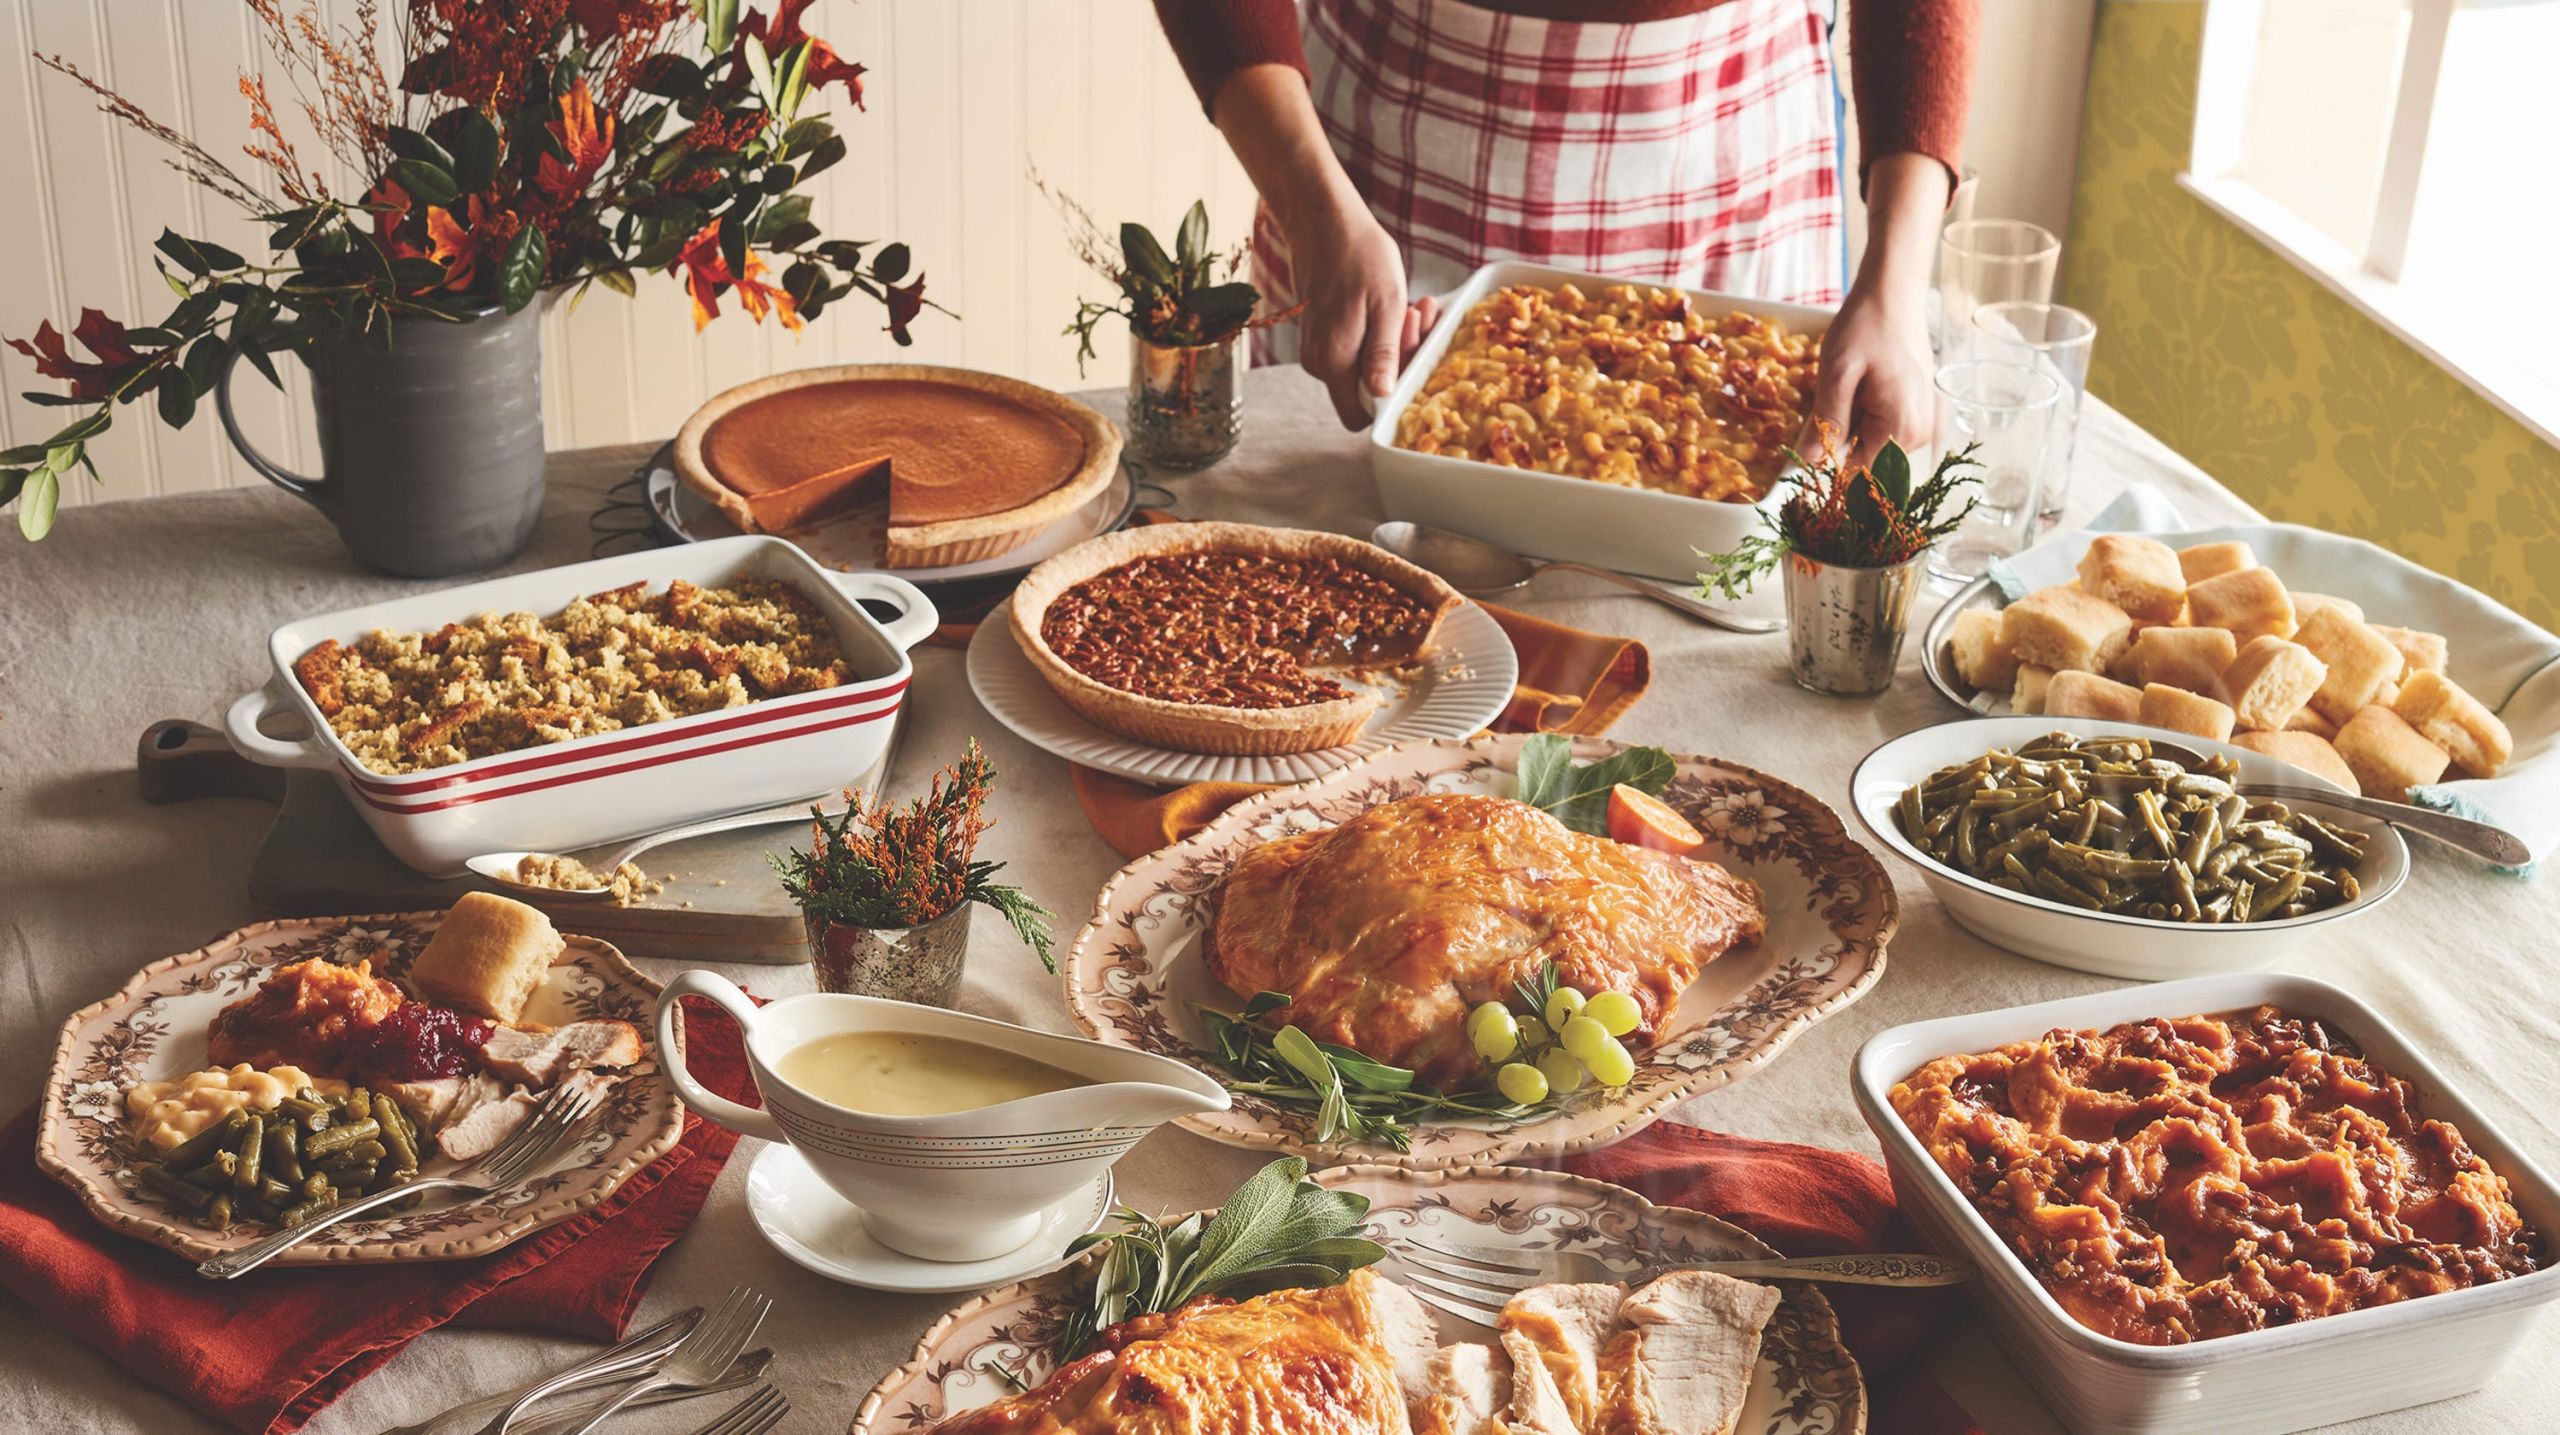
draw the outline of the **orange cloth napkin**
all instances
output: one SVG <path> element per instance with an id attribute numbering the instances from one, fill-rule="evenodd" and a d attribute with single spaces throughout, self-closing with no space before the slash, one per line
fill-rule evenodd
<path id="1" fill-rule="evenodd" d="M 295 1430 L 425 1331 L 448 1324 L 546 1330 L 608 1342 L 622 1337 L 657 1260 L 695 1219 L 739 1137 L 689 1114 L 675 1150 L 634 1174 L 599 1206 L 484 1257 L 469 1260 L 258 1270 L 229 1283 L 205 1281 L 182 1256 L 109 1230 L 64 1186 L 36 1169 L 35 1111 L 30 1108 L 0 1133 L 0 1285 L 143 1380 L 162 1386 L 199 1413 L 239 1430 L 277 1435 Z M 708 1086 L 755 1100 L 736 1024 L 708 1019 L 709 1004 L 688 999 L 688 1065 Z"/>

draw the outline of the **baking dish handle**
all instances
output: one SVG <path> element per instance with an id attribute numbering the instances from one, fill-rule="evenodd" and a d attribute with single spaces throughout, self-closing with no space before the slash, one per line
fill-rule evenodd
<path id="1" fill-rule="evenodd" d="M 261 732 L 257 724 L 282 706 L 285 697 L 272 682 L 267 686 L 244 695 L 228 707 L 224 722 L 225 732 L 234 750 L 248 760 L 268 767 L 329 769 L 337 764 L 335 758 L 315 735 L 296 739 L 276 738 Z"/>
<path id="2" fill-rule="evenodd" d="M 847 597 L 879 601 L 900 609 L 899 616 L 882 624 L 885 634 L 901 652 L 912 648 L 932 634 L 941 622 L 933 601 L 913 584 L 889 574 L 878 572 L 836 572 L 829 575 Z"/>

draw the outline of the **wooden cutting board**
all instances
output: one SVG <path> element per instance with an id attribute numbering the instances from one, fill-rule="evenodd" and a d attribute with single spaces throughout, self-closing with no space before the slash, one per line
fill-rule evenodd
<path id="1" fill-rule="evenodd" d="M 144 731 L 136 753 L 144 800 L 158 804 L 209 796 L 246 796 L 277 803 L 277 815 L 250 864 L 250 898 L 263 913 L 279 918 L 440 909 L 470 890 L 494 890 L 544 908 L 562 930 L 599 936 L 634 956 L 789 965 L 809 961 L 803 919 L 783 894 L 766 855 L 805 841 L 804 826 L 779 824 L 714 834 L 653 849 L 638 860 L 648 874 L 667 883 L 665 891 L 629 908 L 595 900 L 546 900 L 537 892 L 491 884 L 474 877 L 436 879 L 412 870 L 387 853 L 325 772 L 261 767 L 238 756 L 221 734 L 200 724 L 167 719 Z M 899 744 L 894 730 L 880 762 L 856 781 L 860 792 L 876 796 Z"/>

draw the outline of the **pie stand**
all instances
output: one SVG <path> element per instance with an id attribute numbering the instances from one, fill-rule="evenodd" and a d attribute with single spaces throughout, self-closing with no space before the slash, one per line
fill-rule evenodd
<path id="1" fill-rule="evenodd" d="M 164 716 L 206 718 L 262 671 L 254 635 L 279 618 L 377 600 L 400 585 L 349 570 L 334 536 L 280 492 L 234 491 L 87 507 L 0 572 L 0 612 L 28 616 L 0 640 L 0 670 L 24 707 L 0 725 L 0 831 L 18 836 L 0 905 L 0 953 L 15 999 L 0 1008 L 0 1039 L 21 1092 L 32 1089 L 64 1016 L 123 985 L 139 965 L 256 920 L 242 874 L 271 812 L 236 798 L 146 808 L 124 775 L 135 733 Z M 2542 1113 L 2553 1063 L 2526 994 L 2547 989 L 2548 933 L 2560 927 L 2560 891 L 2426 852 L 2394 906 L 2297 963 L 2367 998 L 2420 1040 L 2483 1110 L 2552 1166 L 2560 1150 Z M 1850 769 L 1880 741 L 1954 715 L 1919 674 L 1914 644 L 1896 686 L 1874 702 L 1842 703 L 1801 693 L 1783 671 L 1784 638 L 1733 636 L 1562 575 L 1502 600 L 1562 624 L 1640 638 L 1652 652 L 1653 689 L 1609 734 L 1770 773 L 1844 813 Z M 1954 927 L 1907 866 L 1886 862 L 1902 912 L 1884 977 L 1847 1010 L 1812 1026 L 1763 1067 L 1672 1107 L 1666 1117 L 1746 1137 L 1875 1152 L 1849 1093 L 1850 1058 L 1864 1038 L 1897 1023 L 2106 991 L 2122 984 L 2009 955 Z M 802 1269 L 770 1246 L 747 1215 L 752 1144 L 725 1171 L 698 1223 L 658 1266 L 639 1319 L 646 1324 L 747 1282 L 776 1298 L 764 1331 L 799 1429 L 843 1429 L 879 1378 L 908 1364 L 921 1334 L 967 1297 L 864 1292 Z M 985 849 L 1073 934 L 1124 860 L 1096 837 L 1071 792 L 1067 766 L 992 720 L 971 695 L 964 651 L 919 648 L 909 730 L 889 790 L 911 793 L 971 735 L 983 741 L 999 772 Z M 1180 514 L 1367 532 L 1382 518 L 1362 437 L 1342 430 L 1320 386 L 1293 369 L 1248 374 L 1244 441 L 1216 468 L 1164 481 Z M 0 1301 L 0 1377 L 15 1426 L 77 1432 L 216 1429 L 23 1305 Z M 309 1423 L 316 1435 L 379 1431 L 572 1362 L 596 1349 L 587 1342 L 455 1329 L 419 1339 Z M 2154 486 L 2197 527 L 2256 520 L 2248 507 L 2093 398 L 2084 407 L 2070 522 L 2082 522 L 2134 482 Z M 1151 1213 L 1213 1205 L 1271 1154 L 1161 1130 L 1116 1167 L 1117 1199 Z M 2545 1428 L 2545 1391 L 2560 1385 L 2560 1344 L 2545 1333 L 2476 1396 L 2345 1427 L 2360 1432 Z M 2042 1432 L 2057 1428 L 2002 1349 L 1965 1313 L 1934 1346 L 1933 1369 L 1950 1394 L 1990 1430 Z M 995 922 L 978 922 L 962 1009 L 1051 1031 L 1074 1030 L 1054 979 Z M 543 525 L 525 569 L 586 557 L 591 513 L 651 450 L 629 446 L 553 455 Z M 811 989 L 807 968 L 713 963 L 764 997 Z M 633 964 L 662 981 L 688 965 L 633 943 Z M 717 1410 L 689 1406 L 633 1430 L 691 1430 Z M 1118 391 L 1088 399 L 1116 414 Z"/>

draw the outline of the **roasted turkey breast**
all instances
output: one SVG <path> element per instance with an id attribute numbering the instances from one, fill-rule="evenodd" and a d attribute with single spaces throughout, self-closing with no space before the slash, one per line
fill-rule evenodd
<path id="1" fill-rule="evenodd" d="M 1565 983 L 1591 994 L 1614 989 L 1635 998 L 1643 1017 L 1630 1045 L 1650 1045 L 1664 1028 L 1682 991 L 1709 961 L 1762 933 L 1766 920 L 1759 887 L 1711 862 L 1661 853 L 1574 831 L 1543 810 L 1507 798 L 1437 793 L 1388 802 L 1329 830 L 1276 839 L 1244 853 L 1220 888 L 1206 956 L 1211 974 L 1241 996 L 1276 990 L 1293 999 L 1287 1018 L 1316 1037 L 1418 1072 L 1425 1083 L 1444 1090 L 1467 1083 L 1482 1068 L 1463 1031 L 1466 1012 L 1555 961 Z"/>

